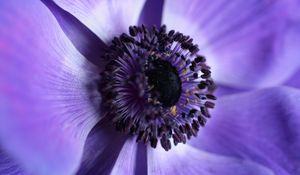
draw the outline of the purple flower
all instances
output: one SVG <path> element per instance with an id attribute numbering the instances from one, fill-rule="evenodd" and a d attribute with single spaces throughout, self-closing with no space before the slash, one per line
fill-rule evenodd
<path id="1" fill-rule="evenodd" d="M 300 114 L 299 110 L 300 94 L 299 68 L 300 64 L 300 18 L 298 11 L 300 4 L 297 0 L 276 1 L 268 0 L 227 0 L 214 1 L 204 0 L 183 2 L 178 0 L 158 1 L 59 0 L 27 1 L 0 1 L 0 174 L 44 174 L 48 175 L 89 174 L 154 174 L 257 175 L 290 175 L 300 174 Z M 213 108 L 216 102 L 216 108 L 208 112 L 208 108 Z M 217 89 L 214 93 L 216 83 Z"/>

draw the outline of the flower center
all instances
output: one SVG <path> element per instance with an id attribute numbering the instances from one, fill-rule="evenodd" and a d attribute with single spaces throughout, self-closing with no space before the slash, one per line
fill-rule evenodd
<path id="1" fill-rule="evenodd" d="M 128 28 L 131 36 L 123 34 L 119 37 L 115 37 L 109 50 L 105 53 L 104 58 L 110 61 L 106 67 L 105 71 L 101 73 L 103 78 L 99 85 L 99 90 L 102 94 L 103 100 L 102 106 L 108 118 L 115 124 L 117 130 L 124 132 L 136 137 L 137 142 L 149 143 L 154 149 L 159 141 L 165 150 L 171 149 L 171 141 L 175 146 L 179 143 L 184 143 L 193 136 L 196 136 L 200 126 L 204 126 L 209 117 L 208 108 L 213 108 L 216 97 L 212 94 L 216 86 L 210 76 L 211 72 L 210 67 L 205 64 L 205 58 L 198 54 L 198 46 L 193 43 L 191 38 L 173 30 L 166 32 L 166 26 L 163 26 L 158 29 L 155 27 L 147 28 L 142 25 L 141 27 L 133 26 Z"/>
<path id="2" fill-rule="evenodd" d="M 153 87 L 152 92 L 153 96 L 157 96 L 158 101 L 161 102 L 163 107 L 170 107 L 176 104 L 181 94 L 181 81 L 179 77 L 178 73 L 175 67 L 174 67 L 167 61 L 159 59 L 157 59 L 152 61 L 146 66 L 148 67 L 145 73 L 145 74 L 148 78 L 148 84 Z"/>

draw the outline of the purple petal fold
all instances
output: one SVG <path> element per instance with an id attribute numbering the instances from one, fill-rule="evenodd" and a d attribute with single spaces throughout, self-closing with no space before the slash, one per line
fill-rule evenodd
<path id="1" fill-rule="evenodd" d="M 84 147 L 84 152 L 81 164 L 78 172 L 76 173 L 79 175 L 86 174 L 90 175 L 99 174 L 107 174 L 111 173 L 114 168 L 114 165 L 122 166 L 120 164 L 122 160 L 118 160 L 119 154 L 123 155 L 126 150 L 122 149 L 124 143 L 128 149 L 135 149 L 128 143 L 126 143 L 127 136 L 120 132 L 117 132 L 114 127 L 110 123 L 110 121 L 104 121 L 97 124 L 90 133 Z M 116 167 L 114 171 L 118 172 L 118 167 Z"/>
<path id="2" fill-rule="evenodd" d="M 290 51 L 290 55 L 288 56 L 295 57 L 300 60 L 299 51 L 299 45 L 295 44 L 300 37 L 300 14 L 299 16 L 299 21 L 294 23 L 293 24 L 293 28 L 290 29 L 291 36 L 290 37 L 290 46 L 292 46 L 293 50 Z M 288 86 L 297 87 L 295 88 L 300 88 L 300 65 L 299 65 L 296 71 L 294 71 L 292 75 L 289 78 L 284 84 Z M 300 8 L 300 2 L 298 7 Z"/>
<path id="3" fill-rule="evenodd" d="M 98 77 L 97 69 L 88 62 L 75 48 L 63 32 L 55 18 L 42 2 L 33 0 L 25 1 L 19 0 L 15 1 L 0 1 L 0 140 L 2 148 L 6 151 L 29 172 L 34 174 L 59 175 L 73 174 L 79 165 L 85 140 L 90 130 L 100 118 L 98 108 L 101 99 L 96 89 L 94 82 Z"/>
<path id="4" fill-rule="evenodd" d="M 233 156 L 245 160 L 251 160 L 259 163 L 271 169 L 275 174 L 288 175 L 300 174 L 300 155 L 298 150 L 300 149 L 300 113 L 299 109 L 300 97 L 300 90 L 286 87 L 278 87 L 234 95 L 226 96 L 217 100 L 216 108 L 212 114 L 213 118 L 209 121 L 203 130 L 199 132 L 199 136 L 191 141 L 190 144 L 197 148 L 218 154 L 228 156 Z"/>
<path id="5" fill-rule="evenodd" d="M 300 75 L 300 69 L 299 67 L 298 71 L 295 72 L 284 84 L 291 87 L 300 88 L 300 77 L 299 79 Z"/>
<path id="6" fill-rule="evenodd" d="M 120 153 L 119 153 L 118 157 L 110 174 L 113 175 L 122 175 L 120 174 L 128 175 L 126 174 L 130 175 L 135 173 L 135 169 L 137 168 L 135 162 L 136 164 L 136 157 L 138 145 L 135 140 L 136 139 L 132 137 L 128 139 L 123 146 Z"/>
<path id="7" fill-rule="evenodd" d="M 156 25 L 154 26 L 160 27 L 161 25 L 163 9 L 164 4 L 164 0 L 156 1 L 158 0 L 147 0 L 144 5 L 139 17 L 138 25 L 142 25 L 143 24 L 147 26 L 151 26 Z"/>
<path id="8" fill-rule="evenodd" d="M 4 150 L 0 148 L 0 174 L 3 175 L 24 175 L 28 174 L 23 169 L 17 162 L 15 162 L 13 158 L 7 154 Z"/>
<path id="9" fill-rule="evenodd" d="M 230 86 L 226 86 L 221 84 L 219 84 L 218 83 L 217 88 L 215 92 L 215 94 L 218 98 L 220 97 L 229 95 L 233 94 L 245 92 L 250 90 L 248 89 L 238 88 Z"/>
<path id="10" fill-rule="evenodd" d="M 148 165 L 147 164 L 147 148 L 143 143 L 139 143 L 138 145 L 136 161 L 135 166 L 135 173 L 133 173 L 137 175 L 142 174 L 147 174 Z"/>
<path id="11" fill-rule="evenodd" d="M 212 74 L 216 81 L 225 85 L 245 88 L 266 87 L 281 84 L 300 66 L 300 52 L 295 52 L 295 48 L 300 48 L 300 41 L 295 38 L 299 38 L 299 33 L 291 27 L 290 19 L 292 15 L 299 13 L 297 8 L 290 9 L 291 4 L 286 1 L 252 0 L 247 1 L 241 0 L 234 0 L 229 2 L 225 0 L 214 2 L 208 0 L 194 1 L 187 3 L 177 0 L 173 1 L 166 1 L 164 6 L 163 23 L 167 24 L 168 28 L 179 30 L 192 36 L 200 46 L 200 52 L 207 57 L 208 62 L 212 68 Z"/>
<path id="12" fill-rule="evenodd" d="M 136 1 L 134 0 L 119 1 L 115 0 L 93 0 L 89 1 L 83 0 L 54 0 L 58 5 L 73 15 L 83 23 L 103 40 L 104 42 L 109 43 L 114 36 L 118 36 L 122 33 L 127 32 L 130 25 L 137 25 L 139 16 L 145 2 L 145 0 Z"/>
<path id="13" fill-rule="evenodd" d="M 148 175 L 167 175 L 171 174 L 182 175 L 197 175 L 201 174 L 208 175 L 234 175 L 232 174 L 241 175 L 273 175 L 273 172 L 267 168 L 259 164 L 249 160 L 245 160 L 228 156 L 223 156 L 199 150 L 188 145 L 183 145 L 181 144 L 174 147 L 169 151 L 167 152 L 160 147 L 156 149 L 150 148 L 148 150 Z"/>
<path id="14" fill-rule="evenodd" d="M 51 0 L 42 0 L 45 5 L 46 5 L 56 18 L 62 29 L 79 52 L 92 63 L 98 66 L 99 69 L 104 69 L 104 65 L 106 65 L 106 61 L 102 60 L 101 57 L 107 48 L 106 44 L 104 44 L 102 40 L 97 37 L 92 31 L 85 26 L 77 19 L 69 13 L 62 9 L 56 4 Z"/>

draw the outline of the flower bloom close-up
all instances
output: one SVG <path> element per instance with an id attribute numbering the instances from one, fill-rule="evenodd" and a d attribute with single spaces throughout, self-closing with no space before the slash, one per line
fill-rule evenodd
<path id="1" fill-rule="evenodd" d="M 0 175 L 170 175 L 300 175 L 300 77 L 300 14 L 300 0 L 193 0 L 189 1 L 171 0 L 4 0 L 0 4 Z"/>

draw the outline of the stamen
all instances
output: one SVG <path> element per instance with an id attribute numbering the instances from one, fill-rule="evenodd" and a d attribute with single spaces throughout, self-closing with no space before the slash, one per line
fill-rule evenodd
<path id="1" fill-rule="evenodd" d="M 206 65 L 204 56 L 198 54 L 199 50 L 198 45 L 193 44 L 193 39 L 173 30 L 167 31 L 166 26 L 146 28 L 143 24 L 142 26 L 129 26 L 129 35 L 124 33 L 120 37 L 116 37 L 112 40 L 112 44 L 103 57 L 110 61 L 102 75 L 102 80 L 99 84 L 99 90 L 102 94 L 103 98 L 103 108 L 107 111 L 107 115 L 115 125 L 117 130 L 127 133 L 136 137 L 136 141 L 148 144 L 152 147 L 156 148 L 158 141 L 166 151 L 171 149 L 171 141 L 175 146 L 179 143 L 184 143 L 193 136 L 196 136 L 201 126 L 203 127 L 210 116 L 208 109 L 215 107 L 213 102 L 217 98 L 212 94 L 216 87 L 211 77 L 210 67 Z"/>

